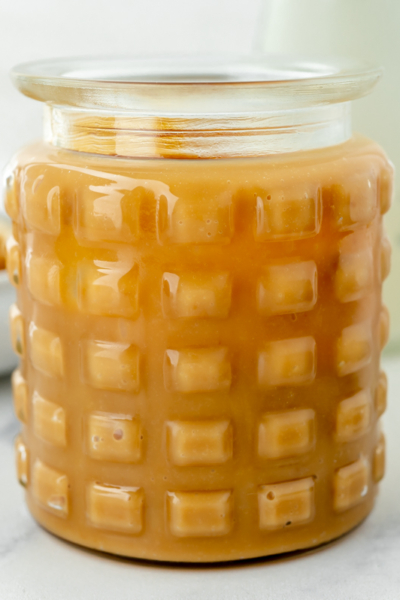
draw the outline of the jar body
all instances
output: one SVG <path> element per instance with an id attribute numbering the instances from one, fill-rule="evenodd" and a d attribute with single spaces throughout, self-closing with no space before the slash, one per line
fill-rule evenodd
<path id="1" fill-rule="evenodd" d="M 392 168 L 378 145 L 359 137 L 333 148 L 275 156 L 212 160 L 122 159 L 62 150 L 41 144 L 19 153 L 8 181 L 6 208 L 14 223 L 14 238 L 9 243 L 8 270 L 18 292 L 18 304 L 11 309 L 11 337 L 22 364 L 13 377 L 16 411 L 24 426 L 16 444 L 19 479 L 25 485 L 30 511 L 43 526 L 70 541 L 116 554 L 159 560 L 203 562 L 241 559 L 312 547 L 342 535 L 362 520 L 371 511 L 384 464 L 384 439 L 377 422 L 385 407 L 386 379 L 380 368 L 380 353 L 388 334 L 388 314 L 381 302 L 381 285 L 389 270 L 390 248 L 382 230 L 382 216 L 390 204 Z"/>

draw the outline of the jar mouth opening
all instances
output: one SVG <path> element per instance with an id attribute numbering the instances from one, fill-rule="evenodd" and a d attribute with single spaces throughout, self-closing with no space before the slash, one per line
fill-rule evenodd
<path id="1" fill-rule="evenodd" d="M 11 73 L 14 84 L 25 95 L 47 103 L 84 108 L 126 111 L 166 112 L 176 114 L 218 114 L 225 112 L 240 114 L 278 110 L 287 110 L 324 104 L 346 102 L 367 94 L 381 76 L 381 69 L 375 66 L 346 59 L 295 58 L 290 56 L 265 55 L 248 57 L 215 56 L 193 57 L 151 57 L 139 59 L 124 57 L 59 59 L 27 63 L 16 66 Z"/>
<path id="2" fill-rule="evenodd" d="M 289 58 L 270 57 L 266 60 L 261 58 L 251 60 L 243 58 L 224 59 L 205 56 L 201 58 L 182 57 L 178 58 L 167 57 L 139 59 L 119 58 L 60 59 L 22 64 L 16 67 L 13 72 L 17 74 L 22 71 L 31 76 L 52 77 L 56 79 L 116 84 L 205 84 L 266 83 L 331 76 L 336 75 L 342 67 L 310 60 L 294 61 Z"/>

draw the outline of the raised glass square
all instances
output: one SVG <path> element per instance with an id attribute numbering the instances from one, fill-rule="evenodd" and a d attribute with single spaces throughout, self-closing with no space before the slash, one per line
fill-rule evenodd
<path id="1" fill-rule="evenodd" d="M 16 241 L 12 235 L 7 241 L 6 250 L 7 248 L 7 255 L 6 264 L 10 283 L 16 287 L 18 287 L 21 281 L 22 268 L 21 259 L 21 255 L 19 245 Z"/>
<path id="2" fill-rule="evenodd" d="M 25 487 L 28 485 L 29 477 L 29 456 L 28 451 L 24 443 L 23 443 L 21 435 L 18 435 L 15 440 L 14 444 L 17 476 L 18 481 L 21 485 Z"/>
<path id="3" fill-rule="evenodd" d="M 65 372 L 63 350 L 61 340 L 55 333 L 36 326 L 33 322 L 29 327 L 30 351 L 30 357 L 34 368 L 48 376 L 56 378 L 62 378 Z"/>
<path id="4" fill-rule="evenodd" d="M 108 530 L 113 530 L 129 534 L 139 534 L 143 528 L 143 513 L 144 497 L 143 490 L 137 487 L 130 487 L 105 484 L 96 482 L 89 485 L 87 491 L 87 515 L 88 519 L 92 525 L 98 528 Z"/>
<path id="5" fill-rule="evenodd" d="M 387 235 L 384 235 L 381 240 L 380 259 L 380 279 L 382 283 L 388 276 L 390 272 L 391 267 L 391 263 L 392 247 Z"/>
<path id="6" fill-rule="evenodd" d="M 58 236 L 61 230 L 61 204 L 62 192 L 59 183 L 59 175 L 58 170 L 48 167 L 44 171 L 42 165 L 31 165 L 26 171 L 23 186 L 23 209 L 24 215 L 28 228 L 29 228 L 54 236 Z"/>
<path id="7" fill-rule="evenodd" d="M 167 390 L 186 393 L 190 393 L 212 391 L 225 391 L 229 389 L 231 384 L 231 366 L 229 361 L 227 348 L 221 347 L 212 347 L 208 348 L 198 348 L 178 350 L 168 350 L 165 352 L 164 365 L 164 381 Z"/>
<path id="8" fill-rule="evenodd" d="M 369 393 L 365 391 L 362 391 L 340 402 L 337 409 L 336 422 L 336 436 L 338 441 L 348 442 L 357 439 L 366 433 L 370 426 L 371 414 L 371 401 Z"/>
<path id="9" fill-rule="evenodd" d="M 372 221 L 377 211 L 378 197 L 378 192 L 377 173 L 375 167 L 371 167 L 369 170 L 365 171 L 356 172 L 351 175 L 346 175 L 346 184 L 334 184 L 331 189 L 332 199 L 332 205 L 334 208 L 336 222 L 338 229 L 342 231 L 351 229 L 356 225 L 367 225 Z"/>
<path id="10" fill-rule="evenodd" d="M 61 294 L 60 281 L 61 265 L 55 257 L 38 256 L 29 252 L 27 263 L 27 278 L 28 288 L 33 297 L 37 300 L 46 304 L 58 306 L 61 302 Z"/>
<path id="11" fill-rule="evenodd" d="M 261 458 L 270 459 L 276 459 L 294 456 L 309 452 L 314 448 L 315 442 L 315 411 L 311 409 L 301 409 L 299 410 L 291 410 L 283 412 L 269 413 L 264 414 L 259 425 L 258 434 L 258 453 Z"/>
<path id="12" fill-rule="evenodd" d="M 134 243 L 139 239 L 139 225 L 140 203 L 144 190 L 143 186 L 139 185 L 139 181 L 132 178 L 119 175 L 102 176 L 100 172 L 98 176 L 93 176 L 86 186 L 79 186 L 76 193 L 76 221 L 75 226 L 77 239 L 103 242 L 108 241 Z"/>
<path id="13" fill-rule="evenodd" d="M 163 274 L 162 287 L 162 307 L 164 318 L 180 318 L 185 317 L 202 318 L 206 317 L 227 318 L 229 313 L 231 302 L 231 292 L 232 284 L 230 275 L 226 273 L 186 273 L 179 275 L 167 272 Z"/>
<path id="14" fill-rule="evenodd" d="M 274 187 L 262 194 L 256 196 L 256 216 L 255 237 L 256 241 L 287 240 L 307 238 L 318 234 L 321 225 L 322 209 L 321 189 L 318 184 L 298 183 L 280 189 Z"/>
<path id="15" fill-rule="evenodd" d="M 315 511 L 314 500 L 314 481 L 312 477 L 301 479 L 274 484 L 263 485 L 259 487 L 258 495 L 259 515 L 259 526 L 261 530 L 276 530 L 301 525 L 308 523 L 313 519 Z"/>
<path id="16" fill-rule="evenodd" d="M 167 439 L 168 455 L 172 463 L 178 466 L 204 465 L 221 464 L 232 458 L 233 446 L 233 442 L 232 427 L 229 421 L 176 421 L 167 423 Z"/>
<path id="17" fill-rule="evenodd" d="M 385 372 L 381 370 L 379 376 L 377 388 L 375 394 L 375 409 L 379 418 L 385 411 L 387 406 L 387 388 L 388 386 L 387 381 L 387 377 Z"/>
<path id="18" fill-rule="evenodd" d="M 169 198 L 165 195 L 161 195 L 158 201 L 157 214 L 157 231 L 158 239 L 161 244 L 226 244 L 231 241 L 233 234 L 233 206 L 231 194 L 227 192 L 211 197 L 205 197 L 201 194 L 188 198 Z"/>
<path id="19" fill-rule="evenodd" d="M 233 526 L 232 501 L 231 491 L 200 491 L 198 492 L 168 492 L 168 513 L 170 530 L 173 535 L 179 537 L 210 537 L 227 535 Z"/>
<path id="20" fill-rule="evenodd" d="M 77 298 L 79 308 L 85 312 L 102 316 L 120 316 L 128 319 L 135 318 L 138 313 L 138 294 L 139 272 L 138 265 L 128 261 L 109 261 L 83 259 L 77 266 Z"/>
<path id="21" fill-rule="evenodd" d="M 50 467 L 37 458 L 33 466 L 32 479 L 32 493 L 35 500 L 44 508 L 50 512 L 62 518 L 67 518 L 69 511 L 69 495 L 68 491 L 69 487 L 68 477 L 63 473 Z"/>
<path id="22" fill-rule="evenodd" d="M 360 459 L 352 463 L 337 470 L 334 476 L 334 507 L 335 511 L 340 512 L 347 510 L 357 505 L 363 501 L 368 493 L 369 473 L 369 466 L 367 462 L 364 458 Z"/>
<path id="23" fill-rule="evenodd" d="M 11 341 L 14 352 L 20 357 L 24 359 L 26 351 L 25 332 L 25 325 L 24 320 L 20 311 L 16 304 L 13 304 L 10 308 L 9 314 L 10 318 L 10 323 Z"/>
<path id="24" fill-rule="evenodd" d="M 382 431 L 379 436 L 378 442 L 375 448 L 373 458 L 373 477 L 375 482 L 377 483 L 383 479 L 385 473 L 386 451 L 386 446 L 385 437 Z"/>
<path id="25" fill-rule="evenodd" d="M 5 173 L 4 182 L 5 182 L 4 191 L 4 206 L 7 213 L 10 218 L 15 222 L 18 220 L 19 214 L 19 203 L 17 189 L 17 181 L 15 176 L 13 172 L 9 171 Z"/>
<path id="26" fill-rule="evenodd" d="M 266 316 L 277 314 L 296 313 L 312 310 L 316 303 L 317 299 L 317 268 L 314 261 L 291 263 L 279 265 L 272 265 L 266 268 L 263 275 L 258 279 L 257 288 L 257 305 L 259 313 Z"/>
<path id="27" fill-rule="evenodd" d="M 140 421 L 129 415 L 116 414 L 110 413 L 93 413 L 89 416 L 87 438 L 89 455 L 96 460 L 100 460 L 116 462 L 133 463 L 137 462 L 141 459 L 142 451 L 142 440 L 143 436 Z"/>
<path id="28" fill-rule="evenodd" d="M 137 347 L 129 344 L 94 340 L 88 340 L 81 343 L 82 355 L 82 372 L 84 380 L 93 387 L 98 389 L 134 392 L 138 392 L 140 387 L 140 371 L 139 367 L 140 361 L 139 351 Z"/>
<path id="29" fill-rule="evenodd" d="M 314 338 L 308 337 L 294 338 L 271 342 L 265 345 L 264 350 L 259 353 L 258 364 L 258 382 L 261 387 L 299 385 L 309 384 L 314 380 L 316 372 L 316 344 Z"/>
<path id="30" fill-rule="evenodd" d="M 335 294 L 339 301 L 344 302 L 359 300 L 369 292 L 372 286 L 374 269 L 372 253 L 369 249 L 365 249 L 358 252 L 345 253 L 341 253 L 339 260 L 338 268 L 335 275 Z"/>
<path id="31" fill-rule="evenodd" d="M 393 199 L 393 194 L 394 188 L 393 184 L 394 176 L 394 170 L 392 165 L 388 161 L 383 169 L 381 169 L 380 174 L 380 185 L 379 189 L 380 195 L 380 206 L 381 214 L 387 213 L 391 206 Z"/>
<path id="32" fill-rule="evenodd" d="M 339 376 L 344 376 L 357 371 L 366 366 L 370 363 L 372 355 L 372 340 L 370 323 L 360 323 L 349 326 L 343 329 L 337 344 L 337 353 L 336 357 L 337 363 L 337 371 Z"/>
<path id="33" fill-rule="evenodd" d="M 64 408 L 59 405 L 44 398 L 34 391 L 32 400 L 33 428 L 35 435 L 48 442 L 57 446 L 63 447 L 67 445 L 66 422 L 66 416 Z"/>
<path id="34" fill-rule="evenodd" d="M 12 375 L 12 387 L 14 403 L 14 410 L 17 417 L 22 423 L 27 423 L 28 419 L 29 404 L 28 389 L 27 383 L 20 370 L 16 369 Z"/>

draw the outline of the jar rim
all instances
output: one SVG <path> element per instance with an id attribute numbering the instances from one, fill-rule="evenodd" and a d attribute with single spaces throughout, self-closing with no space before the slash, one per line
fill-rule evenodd
<path id="1" fill-rule="evenodd" d="M 315 58 L 301 58 L 284 55 L 256 55 L 251 57 L 218 56 L 158 57 L 136 58 L 122 57 L 57 59 L 25 63 L 15 66 L 11 73 L 14 84 L 26 96 L 49 104 L 101 110 L 144 112 L 148 114 L 221 114 L 226 113 L 238 115 L 295 109 L 350 101 L 368 94 L 382 74 L 382 69 L 376 66 L 344 58 L 319 59 Z"/>

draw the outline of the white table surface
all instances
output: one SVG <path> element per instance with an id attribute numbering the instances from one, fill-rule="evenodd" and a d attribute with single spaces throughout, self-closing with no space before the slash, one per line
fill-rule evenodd
<path id="1" fill-rule="evenodd" d="M 24 505 L 23 491 L 16 482 L 14 470 L 13 440 L 19 428 L 12 409 L 10 385 L 7 379 L 0 380 L 0 600 L 237 600 L 400 600 L 400 446 L 400 403 L 397 398 L 400 387 L 400 357 L 387 359 L 384 365 L 389 377 L 389 408 L 384 420 L 388 452 L 387 472 L 376 507 L 368 519 L 354 531 L 338 541 L 312 552 L 297 553 L 279 558 L 247 561 L 226 566 L 177 566 L 122 559 L 83 549 L 58 539 L 45 531 L 34 522 Z"/>

